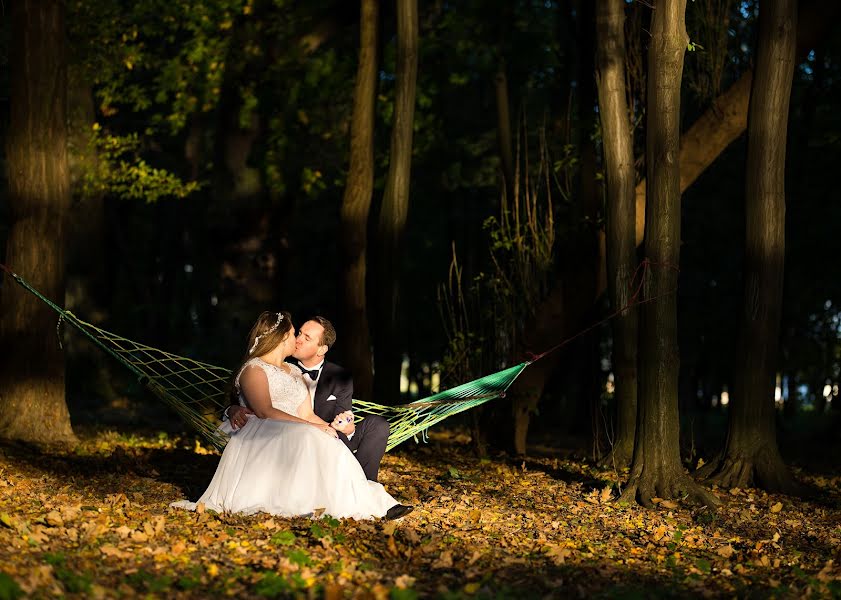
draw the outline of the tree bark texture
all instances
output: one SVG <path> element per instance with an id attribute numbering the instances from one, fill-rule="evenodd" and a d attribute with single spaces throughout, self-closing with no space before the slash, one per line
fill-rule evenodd
<path id="1" fill-rule="evenodd" d="M 795 36 L 797 16 L 797 0 L 765 0 L 760 7 L 758 50 L 749 112 L 746 187 L 746 236 L 744 300 L 737 356 L 735 387 L 730 410 L 728 432 L 723 459 L 711 479 L 725 487 L 760 487 L 773 492 L 795 492 L 799 489 L 780 456 L 776 440 L 774 390 L 777 370 L 785 253 L 785 169 L 788 115 L 795 59 Z"/>
<path id="2" fill-rule="evenodd" d="M 7 151 L 11 224 L 6 253 L 6 262 L 49 298 L 60 302 L 64 300 L 64 247 L 65 223 L 70 202 L 69 176 L 67 158 L 67 81 L 64 16 L 64 3 L 58 0 L 19 0 L 11 5 L 12 35 L 10 54 L 11 92 Z M 37 442 L 61 442 L 74 440 L 65 398 L 64 359 L 55 336 L 56 315 L 52 310 L 7 278 L 0 296 L 0 396 L 0 437 Z"/>
<path id="3" fill-rule="evenodd" d="M 623 497 L 651 507 L 653 497 L 670 498 L 686 493 L 703 504 L 716 504 L 715 497 L 695 483 L 684 471 L 679 451 L 678 386 L 679 360 L 677 338 L 677 289 L 680 252 L 680 167 L 679 162 L 680 90 L 684 56 L 688 41 L 685 25 L 686 0 L 658 0 L 653 11 L 651 37 L 648 54 L 646 158 L 648 180 L 645 249 L 645 255 L 654 265 L 646 274 L 644 286 L 646 302 L 641 309 L 639 390 L 637 427 L 631 475 Z"/>
<path id="4" fill-rule="evenodd" d="M 374 128 L 377 75 L 377 61 L 379 0 L 361 0 L 359 61 L 357 70 L 351 127 L 350 166 L 341 209 L 341 220 L 344 299 L 343 304 L 343 333 L 346 365 L 354 375 L 355 397 L 367 400 L 372 398 L 373 377 L 366 288 L 367 258 L 367 229 L 373 189 L 374 171 Z"/>
<path id="5" fill-rule="evenodd" d="M 378 225 L 378 252 L 377 293 L 379 297 L 379 306 L 376 317 L 374 358 L 375 380 L 374 400 L 384 404 L 394 404 L 398 401 L 400 369 L 402 361 L 402 348 L 399 324 L 399 296 L 400 260 L 406 223 L 408 214 L 418 56 L 418 19 L 417 0 L 397 0 L 397 50 L 394 119 L 390 143 L 390 160 Z"/>
<path id="6" fill-rule="evenodd" d="M 597 44 L 597 77 L 606 185 L 606 243 L 607 283 L 611 307 L 615 311 L 630 304 L 632 279 L 636 269 L 634 167 L 633 145 L 625 87 L 624 0 L 596 0 Z M 630 463 L 633 451 L 637 408 L 637 310 L 627 310 L 612 320 L 613 343 L 612 358 L 615 381 L 614 395 L 617 408 L 617 426 L 614 436 L 612 450 L 602 463 L 622 468 Z"/>

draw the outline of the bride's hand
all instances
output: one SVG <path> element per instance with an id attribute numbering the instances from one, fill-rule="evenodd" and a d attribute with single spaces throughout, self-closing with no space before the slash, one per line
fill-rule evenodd
<path id="1" fill-rule="evenodd" d="M 319 425 L 315 425 L 321 429 L 321 430 L 335 438 L 338 438 L 338 433 L 334 428 L 329 425 L 325 425 L 317 424 Z"/>

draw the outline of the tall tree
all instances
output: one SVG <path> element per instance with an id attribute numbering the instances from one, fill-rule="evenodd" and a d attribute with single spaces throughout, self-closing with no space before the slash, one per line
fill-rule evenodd
<path id="1" fill-rule="evenodd" d="M 680 184 L 679 161 L 680 91 L 684 57 L 689 39 L 685 27 L 686 0 L 658 0 L 653 11 L 648 56 L 646 158 L 648 180 L 645 248 L 645 257 L 655 265 L 647 274 L 644 282 L 645 298 L 651 300 L 641 310 L 638 416 L 631 474 L 622 498 L 652 507 L 652 497 L 671 498 L 684 493 L 706 505 L 718 504 L 718 500 L 692 480 L 682 466 L 679 449 L 677 310 L 677 288 L 680 253 Z"/>
<path id="2" fill-rule="evenodd" d="M 341 210 L 341 217 L 344 299 L 343 304 L 343 329 L 346 333 L 346 363 L 354 374 L 356 398 L 370 399 L 373 387 L 370 341 L 366 297 L 367 226 L 373 188 L 374 168 L 374 119 L 377 77 L 377 52 L 379 0 L 361 0 L 360 21 L 360 46 L 351 125 L 350 164 Z"/>
<path id="3" fill-rule="evenodd" d="M 776 441 L 774 387 L 779 358 L 778 354 L 785 253 L 785 168 L 788 114 L 795 60 L 795 36 L 797 16 L 797 0 L 767 0 L 760 5 L 758 49 L 749 112 L 746 186 L 745 190 L 746 216 L 745 286 L 734 392 L 729 415 L 729 426 L 723 456 L 713 470 L 711 480 L 726 487 L 759 487 L 776 492 L 794 492 L 799 488 L 781 458 Z"/>
<path id="4" fill-rule="evenodd" d="M 611 305 L 616 310 L 628 306 L 631 300 L 631 283 L 636 267 L 635 222 L 635 174 L 632 136 L 625 84 L 624 0 L 596 0 L 597 68 L 596 73 L 604 155 L 604 169 L 607 188 L 605 213 L 606 219 L 606 245 L 607 283 Z M 637 406 L 637 310 L 627 310 L 612 321 L 612 360 L 615 377 L 615 397 L 617 409 L 617 425 L 611 453 L 605 459 L 611 464 L 622 467 L 630 463 L 633 453 Z"/>
<path id="5" fill-rule="evenodd" d="M 374 398 L 381 403 L 395 403 L 399 390 L 399 383 L 402 347 L 399 326 L 399 271 L 404 234 L 408 214 L 418 55 L 418 19 L 417 0 L 397 0 L 397 39 L 396 87 L 389 159 L 389 167 L 378 224 L 378 251 L 377 294 L 379 298 L 379 308 L 375 325 L 375 350 L 374 357 L 375 381 Z"/>
<path id="6" fill-rule="evenodd" d="M 5 260 L 48 297 L 62 302 L 64 298 L 64 243 L 66 218 L 71 199 L 67 158 L 67 73 L 65 39 L 65 3 L 60 0 L 19 0 L 11 6 L 12 39 L 10 51 L 11 92 L 7 153 L 9 173 L 9 202 L 12 218 Z M 0 435 L 6 438 L 40 442 L 70 441 L 74 439 L 65 398 L 64 360 L 55 338 L 47 332 L 54 331 L 55 316 L 50 309 L 7 279 L 0 296 L 0 353 L 4 358 L 0 371 Z"/>

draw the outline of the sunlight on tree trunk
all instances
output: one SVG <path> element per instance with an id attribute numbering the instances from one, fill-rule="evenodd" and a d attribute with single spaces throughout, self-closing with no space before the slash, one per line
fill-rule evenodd
<path id="1" fill-rule="evenodd" d="M 665 499 L 686 496 L 705 505 L 719 504 L 717 498 L 699 485 L 686 473 L 680 459 L 678 405 L 677 285 L 680 254 L 680 188 L 679 165 L 680 89 L 684 55 L 688 41 L 685 25 L 686 0 L 660 0 L 653 12 L 650 44 L 648 54 L 646 166 L 649 183 L 646 222 L 645 257 L 653 263 L 644 281 L 645 298 L 651 301 L 644 305 L 641 312 L 638 414 L 633 460 L 630 477 L 622 496 L 625 501 L 635 500 L 645 506 L 652 506 L 654 497 Z"/>
<path id="2" fill-rule="evenodd" d="M 6 262 L 51 299 L 61 302 L 64 298 L 64 248 L 65 226 L 70 200 L 69 174 L 67 160 L 67 79 L 65 42 L 64 3 L 57 0 L 20 0 L 11 6 L 12 37 L 10 52 L 11 90 L 7 153 L 9 180 L 9 202 L 12 218 L 6 252 Z M 0 372 L 0 437 L 36 442 L 63 442 L 75 440 L 65 400 L 64 358 L 54 334 L 55 318 L 50 308 L 7 279 L 4 283 L 0 300 L 0 353 L 4 358 Z"/>
<path id="3" fill-rule="evenodd" d="M 372 368 L 366 294 L 367 229 L 373 189 L 374 169 L 374 119 L 377 79 L 377 52 L 379 0 L 362 0 L 360 19 L 360 46 L 350 136 L 350 165 L 341 210 L 342 251 L 344 296 L 342 322 L 346 365 L 354 375 L 354 397 L 366 400 L 372 400 Z"/>
<path id="4" fill-rule="evenodd" d="M 760 6 L 758 49 L 749 114 L 745 196 L 746 208 L 746 236 L 744 304 L 740 334 L 740 349 L 737 353 L 736 380 L 730 410 L 728 434 L 722 458 L 709 466 L 710 480 L 724 487 L 761 487 L 772 492 L 798 492 L 799 487 L 781 458 L 776 441 L 774 388 L 777 369 L 785 253 L 785 155 L 789 107 L 794 67 L 797 0 L 768 0 Z"/>
<path id="5" fill-rule="evenodd" d="M 634 183 L 635 179 L 633 145 L 625 87 L 624 0 L 597 0 L 597 78 L 604 157 L 604 168 L 607 187 L 606 202 L 606 238 L 607 280 L 611 306 L 614 311 L 629 305 L 632 293 L 631 285 L 637 262 L 634 236 L 635 212 Z M 611 451 L 601 462 L 605 466 L 625 467 L 630 464 L 633 453 L 637 406 L 637 311 L 632 309 L 623 313 L 612 321 L 613 341 L 612 361 L 615 380 L 614 396 L 617 409 L 617 421 Z"/>
<path id="6" fill-rule="evenodd" d="M 398 401 L 402 343 L 402 333 L 399 326 L 400 263 L 405 229 L 408 214 L 418 56 L 418 23 L 417 0 L 397 0 L 397 46 L 396 87 L 393 125 L 390 144 L 390 162 L 378 224 L 377 280 L 378 311 L 374 325 L 375 343 L 374 351 L 375 389 L 374 400 L 383 404 L 394 404 Z"/>

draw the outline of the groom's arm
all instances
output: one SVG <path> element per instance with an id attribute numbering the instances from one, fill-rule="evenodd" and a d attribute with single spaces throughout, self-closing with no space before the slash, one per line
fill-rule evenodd
<path id="1" fill-rule="evenodd" d="M 341 369 L 336 377 L 335 393 L 336 399 L 336 414 L 352 410 L 353 386 L 352 376 L 348 370 Z"/>

